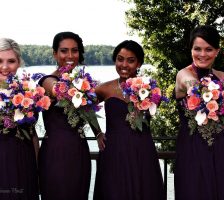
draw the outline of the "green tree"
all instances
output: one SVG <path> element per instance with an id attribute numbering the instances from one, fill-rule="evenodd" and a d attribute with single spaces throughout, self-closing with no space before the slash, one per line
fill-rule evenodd
<path id="1" fill-rule="evenodd" d="M 112 57 L 112 53 L 114 48 L 113 46 L 101 45 L 89 45 L 85 46 L 85 60 L 86 64 L 91 65 L 111 65 L 113 64 Z"/>
<path id="2" fill-rule="evenodd" d="M 25 66 L 44 65 L 55 65 L 55 61 L 53 58 L 52 53 L 52 49 L 50 46 L 38 45 L 21 45 L 20 44 L 21 48 L 22 57 L 25 63 Z M 112 58 L 112 54 L 114 47 L 105 45 L 87 45 L 89 46 L 85 46 L 85 55 L 84 53 L 85 60 L 85 64 L 88 65 L 112 65 L 113 63 Z"/>
<path id="3" fill-rule="evenodd" d="M 224 7 L 223 0 L 216 0 L 212 1 L 208 0 L 191 0 L 193 1 L 175 0 L 123 0 L 132 6 L 126 13 L 127 23 L 131 30 L 130 33 L 136 33 L 140 36 L 146 55 L 146 62 L 151 64 L 157 68 L 156 73 L 152 74 L 158 81 L 161 87 L 166 89 L 167 94 L 170 98 L 171 102 L 167 105 L 163 104 L 160 107 L 160 111 L 152 121 L 152 130 L 155 135 L 164 136 L 176 136 L 178 128 L 178 117 L 175 100 L 172 98 L 175 81 L 176 72 L 192 62 L 190 49 L 188 45 L 189 41 L 190 31 L 198 25 L 208 24 L 216 26 L 222 37 L 224 34 L 224 28 L 223 24 L 224 20 Z M 164 144 L 162 143 L 161 148 L 165 150 L 174 148 L 174 144 L 171 142 Z M 217 68 L 223 67 L 223 62 L 224 58 L 223 53 L 220 52 L 220 61 L 215 63 Z M 222 45 L 224 44 L 222 40 Z"/>

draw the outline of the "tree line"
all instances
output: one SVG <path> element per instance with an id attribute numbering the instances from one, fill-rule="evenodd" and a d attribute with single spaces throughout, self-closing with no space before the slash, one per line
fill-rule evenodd
<path id="1" fill-rule="evenodd" d="M 20 45 L 21 47 L 22 58 L 23 58 L 25 67 L 26 66 L 32 66 L 51 65 L 56 65 L 55 61 L 53 57 L 53 51 L 51 47 L 46 45 Z M 86 47 L 85 45 L 85 49 L 84 58 L 85 56 L 84 64 L 89 65 L 113 65 L 112 56 L 112 55 L 114 48 L 113 46 L 103 45 L 87 45 Z"/>

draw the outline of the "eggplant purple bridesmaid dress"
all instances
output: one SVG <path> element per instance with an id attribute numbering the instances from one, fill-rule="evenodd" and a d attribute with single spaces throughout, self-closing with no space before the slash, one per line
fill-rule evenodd
<path id="1" fill-rule="evenodd" d="M 190 135 L 190 131 L 188 125 L 188 120 L 185 116 L 183 107 L 181 104 L 182 99 L 177 99 L 179 113 L 180 119 L 180 127 L 178 136 L 177 140 L 176 159 L 176 163 L 174 176 L 175 184 L 175 200 L 224 200 L 224 136 L 224 131 L 215 136 L 214 142 L 212 146 L 208 146 L 207 141 L 202 138 L 200 134 L 196 132 L 192 135 Z M 196 68 L 196 72 L 199 79 L 209 74 L 209 70 L 202 69 Z M 214 74 L 212 78 L 218 80 L 218 79 Z"/>
<path id="2" fill-rule="evenodd" d="M 39 154 L 39 161 L 40 183 L 41 200 L 87 200 L 89 191 L 91 174 L 91 161 L 89 149 L 87 141 L 85 138 L 81 138 L 78 132 L 78 129 L 83 126 L 81 122 L 76 128 L 71 128 L 70 124 L 67 121 L 67 116 L 63 112 L 63 108 L 58 107 L 54 102 L 49 109 L 43 113 L 43 118 L 46 131 L 46 136 L 43 140 L 41 146 Z M 50 76 L 44 76 L 40 81 L 40 85 L 42 84 L 43 80 Z"/>
<path id="3" fill-rule="evenodd" d="M 142 132 L 136 131 L 133 130 L 125 119 L 128 112 L 128 104 L 124 101 L 115 97 L 111 97 L 105 101 L 106 125 L 106 134 L 105 149 L 100 154 L 97 163 L 97 169 L 94 196 L 94 200 L 160 200 L 164 198 L 162 176 L 156 149 L 149 129 L 145 126 Z"/>

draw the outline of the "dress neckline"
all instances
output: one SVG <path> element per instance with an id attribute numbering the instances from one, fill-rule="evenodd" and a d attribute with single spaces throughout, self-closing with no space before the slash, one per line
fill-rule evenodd
<path id="1" fill-rule="evenodd" d="M 213 76 L 212 68 L 201 68 L 197 67 L 194 63 L 192 63 L 192 67 L 195 72 L 196 73 L 199 80 L 204 77 L 207 76 Z"/>
<path id="2" fill-rule="evenodd" d="M 107 97 L 109 98 L 105 99 L 105 103 L 106 102 L 113 99 L 117 100 L 124 103 L 124 104 L 128 104 L 129 103 L 118 97 L 112 96 L 111 96 L 112 97 Z"/>

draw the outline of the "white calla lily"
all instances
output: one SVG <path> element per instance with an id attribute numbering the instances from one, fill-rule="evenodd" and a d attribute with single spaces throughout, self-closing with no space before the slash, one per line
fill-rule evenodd
<path id="1" fill-rule="evenodd" d="M 204 98 L 202 99 L 206 102 L 208 102 L 212 99 L 213 95 L 212 92 L 205 92 L 202 97 Z"/>
<path id="2" fill-rule="evenodd" d="M 76 91 L 75 94 L 72 99 L 72 102 L 75 108 L 77 108 L 81 105 L 82 101 L 82 99 L 83 93 Z"/>
<path id="3" fill-rule="evenodd" d="M 0 88 L 0 93 L 3 93 L 8 97 L 11 95 L 12 89 L 8 90 L 9 89 L 4 89 Z"/>
<path id="4" fill-rule="evenodd" d="M 14 121 L 22 120 L 23 119 L 25 115 L 18 109 L 16 109 L 15 112 L 14 117 Z"/>
<path id="5" fill-rule="evenodd" d="M 157 105 L 156 104 L 152 102 L 152 104 L 149 108 L 150 115 L 153 115 L 151 116 L 155 115 L 157 109 Z"/>
<path id="6" fill-rule="evenodd" d="M 199 110 L 196 115 L 195 117 L 195 121 L 196 120 L 198 125 L 201 126 L 204 122 L 206 120 L 207 116 L 205 112 L 203 112 L 203 114 L 201 110 Z"/>
<path id="7" fill-rule="evenodd" d="M 77 79 L 74 79 L 72 82 L 75 87 L 79 90 L 81 90 L 82 85 L 83 83 L 83 79 L 79 79 L 81 78 Z"/>
<path id="8" fill-rule="evenodd" d="M 4 108 L 6 105 L 7 104 L 3 101 L 0 101 L 0 109 Z"/>
<path id="9" fill-rule="evenodd" d="M 209 81 L 208 88 L 210 91 L 211 91 L 215 89 L 219 89 L 220 87 L 220 86 L 212 81 L 210 83 Z"/>
<path id="10" fill-rule="evenodd" d="M 144 100 L 147 96 L 148 98 L 149 92 L 147 89 L 143 88 L 142 87 L 139 91 L 139 96 L 141 100 Z"/>

